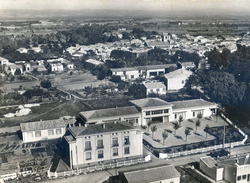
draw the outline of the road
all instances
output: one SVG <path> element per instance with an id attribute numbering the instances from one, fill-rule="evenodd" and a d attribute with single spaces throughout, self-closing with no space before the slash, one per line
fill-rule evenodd
<path id="1" fill-rule="evenodd" d="M 157 166 L 165 164 L 171 164 L 175 166 L 178 166 L 187 164 L 193 162 L 199 162 L 200 158 L 205 156 L 210 152 L 206 152 L 206 153 L 192 155 L 165 160 L 162 159 L 152 158 L 152 162 L 125 167 L 123 167 L 117 168 L 117 172 L 122 171 L 124 171 L 134 169 L 143 168 L 151 166 Z M 66 183 L 70 182 L 79 183 L 87 183 L 91 182 L 96 183 L 101 183 L 106 180 L 111 176 L 115 175 L 116 170 L 114 169 L 108 169 L 110 170 L 91 173 L 84 175 L 82 175 L 60 179 L 46 181 L 44 182 L 57 183 Z M 235 148 L 231 149 L 231 155 L 236 155 L 241 154 L 250 153 L 250 146 L 242 146 Z"/>

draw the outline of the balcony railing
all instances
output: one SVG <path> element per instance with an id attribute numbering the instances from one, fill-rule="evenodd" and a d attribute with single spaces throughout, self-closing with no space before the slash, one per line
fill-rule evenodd
<path id="1" fill-rule="evenodd" d="M 126 141 L 125 140 L 124 145 L 130 145 L 130 141 Z"/>
<path id="2" fill-rule="evenodd" d="M 92 150 L 92 147 L 87 147 L 86 146 L 85 151 Z"/>
<path id="3" fill-rule="evenodd" d="M 119 143 L 114 143 L 116 144 L 112 144 L 112 147 L 116 147 L 119 146 Z"/>
<path id="4" fill-rule="evenodd" d="M 103 149 L 104 147 L 104 145 L 101 145 L 97 146 L 97 149 Z"/>
<path id="5" fill-rule="evenodd" d="M 113 156 L 118 156 L 118 153 L 113 153 Z"/>
<path id="6" fill-rule="evenodd" d="M 98 159 L 103 158 L 105 156 L 101 155 L 98 155 Z"/>

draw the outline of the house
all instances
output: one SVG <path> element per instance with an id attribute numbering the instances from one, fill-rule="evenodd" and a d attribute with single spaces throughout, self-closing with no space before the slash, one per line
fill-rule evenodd
<path id="1" fill-rule="evenodd" d="M 216 161 L 210 156 L 205 156 L 207 157 L 201 157 L 200 159 L 199 166 L 200 170 L 213 179 L 213 180 L 218 181 L 223 180 L 223 174 L 224 168 L 219 166 L 218 165 Z"/>
<path id="2" fill-rule="evenodd" d="M 112 75 L 116 76 L 120 76 L 121 78 L 121 80 L 125 81 L 129 80 L 133 80 L 137 78 L 139 78 L 139 73 L 137 69 L 133 67 L 128 67 L 126 68 L 114 68 L 110 69 L 112 73 Z"/>
<path id="3" fill-rule="evenodd" d="M 217 162 L 210 157 L 204 157 L 200 159 L 200 167 L 201 171 L 216 181 L 219 180 L 223 180 L 223 179 L 231 183 L 245 183 L 250 182 L 250 163 L 249 154 L 244 157 L 222 160 Z"/>
<path id="4" fill-rule="evenodd" d="M 195 62 L 182 62 L 181 65 L 182 68 L 187 69 L 191 69 L 196 67 L 194 63 Z"/>
<path id="5" fill-rule="evenodd" d="M 56 63 L 58 64 L 50 64 L 51 66 L 51 71 L 54 72 L 59 72 L 63 71 L 63 65 L 60 63 Z"/>
<path id="6" fill-rule="evenodd" d="M 5 65 L 9 63 L 9 60 L 6 59 L 2 57 L 0 57 L 0 63 L 1 65 Z"/>
<path id="7" fill-rule="evenodd" d="M 92 69 L 99 65 L 103 65 L 105 63 L 97 60 L 91 59 L 89 59 L 85 61 L 85 68 L 88 69 Z"/>
<path id="8" fill-rule="evenodd" d="M 170 120 L 170 116 L 172 113 L 172 104 L 169 103 L 158 98 L 146 98 L 142 99 L 132 100 L 130 102 L 136 106 L 141 113 L 141 123 L 140 121 L 139 125 L 147 125 L 147 122 L 150 121 L 155 121 L 164 122 L 162 123 L 171 121 Z"/>
<path id="9" fill-rule="evenodd" d="M 74 64 L 72 63 L 68 63 L 67 66 L 68 69 L 74 69 Z"/>
<path id="10" fill-rule="evenodd" d="M 150 167 L 143 169 L 134 170 L 130 170 L 122 172 L 119 172 L 118 178 L 119 177 L 118 183 L 180 183 L 180 174 L 175 168 L 173 165 L 163 165 L 165 166 L 154 167 Z"/>
<path id="11" fill-rule="evenodd" d="M 8 63 L 5 67 L 6 72 L 9 72 L 13 75 L 15 75 L 17 70 L 20 70 L 20 74 L 23 74 L 23 69 L 22 65 L 18 65 L 13 63 Z"/>
<path id="12" fill-rule="evenodd" d="M 135 106 L 129 106 L 127 107 L 121 107 L 104 109 L 87 111 L 81 112 L 79 114 L 80 118 L 87 124 L 96 124 L 109 122 L 120 121 L 125 121 L 138 125 L 141 120 L 141 113 L 137 110 Z"/>
<path id="13" fill-rule="evenodd" d="M 65 134 L 66 124 L 68 122 L 62 119 L 55 119 L 57 120 L 38 121 L 34 122 L 20 123 L 21 130 L 22 134 L 23 141 L 24 143 L 38 141 L 50 139 L 54 139 L 62 137 Z"/>
<path id="14" fill-rule="evenodd" d="M 178 90 L 184 87 L 185 84 L 187 79 L 188 79 L 191 74 L 192 76 L 192 72 L 184 69 L 182 68 L 177 70 L 176 70 L 172 72 L 168 73 L 164 75 L 164 82 L 166 86 L 166 89 L 169 90 Z"/>
<path id="15" fill-rule="evenodd" d="M 171 121 L 178 120 L 180 115 L 181 116 L 185 119 L 197 118 L 197 116 L 200 112 L 203 116 L 204 117 L 208 117 L 212 115 L 216 114 L 217 110 L 218 107 L 216 103 L 214 103 L 201 99 L 193 99 L 191 100 L 186 100 L 180 101 L 170 102 L 172 105 L 172 116 L 171 114 L 170 119 Z"/>
<path id="16" fill-rule="evenodd" d="M 170 68 L 171 67 L 177 67 L 176 64 L 164 64 L 162 65 L 157 65 L 139 66 L 134 67 L 118 68 L 114 68 L 110 69 L 112 73 L 112 75 L 119 76 L 120 76 L 122 80 L 126 81 L 129 80 L 133 80 L 139 78 L 151 78 L 162 74 L 162 75 L 166 73 L 166 69 Z"/>
<path id="17" fill-rule="evenodd" d="M 143 84 L 143 85 L 145 89 L 145 94 L 148 95 L 151 93 L 154 93 L 162 95 L 166 94 L 166 87 L 163 83 L 159 82 L 151 82 L 153 83 L 149 82 L 148 83 L 146 82 L 144 83 Z"/>
<path id="18" fill-rule="evenodd" d="M 16 50 L 19 52 L 22 53 L 28 53 L 28 50 L 25 48 L 20 48 Z"/>
<path id="19" fill-rule="evenodd" d="M 143 149 L 142 140 L 143 133 L 137 129 L 133 128 L 128 122 L 112 122 L 108 123 L 89 125 L 85 127 L 81 126 L 77 127 L 69 127 L 64 139 L 66 153 L 70 161 L 70 167 L 72 168 L 85 167 L 91 165 L 95 165 L 99 163 L 103 164 L 118 161 L 137 158 L 142 157 L 143 153 Z"/>

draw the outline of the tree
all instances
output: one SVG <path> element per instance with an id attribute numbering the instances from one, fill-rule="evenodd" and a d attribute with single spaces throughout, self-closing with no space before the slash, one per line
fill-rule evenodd
<path id="1" fill-rule="evenodd" d="M 200 111 L 197 115 L 197 117 L 200 121 L 201 119 L 203 116 L 203 115 Z"/>
<path id="2" fill-rule="evenodd" d="M 154 132 L 158 131 L 157 130 L 157 126 L 155 125 L 154 125 L 151 127 L 152 137 L 154 140 Z"/>
<path id="3" fill-rule="evenodd" d="M 209 125 L 206 125 L 204 129 L 204 130 L 206 133 L 206 137 L 207 139 L 207 134 L 210 128 Z"/>
<path id="4" fill-rule="evenodd" d="M 168 129 L 163 130 L 168 133 L 172 133 L 172 130 Z"/>
<path id="5" fill-rule="evenodd" d="M 168 133 L 165 131 L 162 132 L 163 143 L 165 146 L 165 141 L 168 137 Z"/>
<path id="6" fill-rule="evenodd" d="M 178 121 L 176 121 L 172 123 L 173 125 L 173 127 L 175 131 L 175 135 L 176 135 L 176 131 L 180 128 L 181 128 L 181 126 Z"/>
<path id="7" fill-rule="evenodd" d="M 187 136 L 192 134 L 191 133 L 191 132 L 193 129 L 189 127 L 186 127 L 185 132 L 184 132 L 186 136 L 186 143 L 187 141 Z"/>
<path id="8" fill-rule="evenodd" d="M 44 88 L 50 88 L 52 84 L 51 83 L 49 80 L 42 80 L 40 83 L 40 85 Z"/>
<path id="9" fill-rule="evenodd" d="M 14 75 L 21 75 L 21 71 L 18 67 L 14 73 Z"/>
<path id="10" fill-rule="evenodd" d="M 147 123 L 148 130 L 149 132 L 149 128 L 152 123 L 152 121 L 150 120 L 148 120 Z"/>
<path id="11" fill-rule="evenodd" d="M 201 125 L 201 121 L 198 119 L 195 123 L 196 129 L 196 133 L 197 131 L 197 127 L 200 127 Z"/>
<path id="12" fill-rule="evenodd" d="M 182 115 L 180 115 L 178 120 L 180 124 L 181 124 L 181 123 L 184 119 Z"/>

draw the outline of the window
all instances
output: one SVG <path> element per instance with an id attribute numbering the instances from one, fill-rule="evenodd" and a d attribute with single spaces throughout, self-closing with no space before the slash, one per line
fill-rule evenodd
<path id="1" fill-rule="evenodd" d="M 134 75 L 131 75 L 131 79 L 134 79 Z"/>
<path id="2" fill-rule="evenodd" d="M 138 124 L 138 119 L 136 117 L 136 124 Z"/>
<path id="3" fill-rule="evenodd" d="M 85 150 L 92 150 L 91 145 L 91 141 L 86 141 L 85 144 Z"/>
<path id="4" fill-rule="evenodd" d="M 195 116 L 195 112 L 193 112 L 193 116 Z"/>
<path id="5" fill-rule="evenodd" d="M 154 110 L 156 111 L 152 111 L 152 115 L 161 114 L 162 114 L 162 110 Z"/>
<path id="6" fill-rule="evenodd" d="M 62 133 L 61 129 L 56 129 L 56 134 L 58 135 Z"/>
<path id="7" fill-rule="evenodd" d="M 129 136 L 125 136 L 124 139 L 124 145 L 129 145 L 130 144 L 129 140 Z"/>
<path id="8" fill-rule="evenodd" d="M 119 146 L 118 142 L 118 138 L 116 137 L 112 139 L 112 146 L 114 147 L 115 146 Z"/>
<path id="9" fill-rule="evenodd" d="M 103 139 L 99 139 L 101 140 L 97 140 L 97 149 L 104 148 L 103 141 Z"/>
<path id="10" fill-rule="evenodd" d="M 150 115 L 150 111 L 146 111 L 146 115 Z"/>
<path id="11" fill-rule="evenodd" d="M 33 132 L 28 132 L 27 135 L 28 138 L 32 138 L 33 136 Z"/>
<path id="12" fill-rule="evenodd" d="M 118 156 L 118 148 L 113 148 L 113 156 Z"/>
<path id="13" fill-rule="evenodd" d="M 48 130 L 48 134 L 49 136 L 54 135 L 54 130 L 52 129 L 50 130 Z"/>
<path id="14" fill-rule="evenodd" d="M 177 114 L 175 114 L 175 119 L 177 119 Z"/>
<path id="15" fill-rule="evenodd" d="M 105 157 L 103 155 L 103 150 L 99 150 L 101 151 L 98 151 L 98 159 Z"/>
<path id="16" fill-rule="evenodd" d="M 186 81 L 182 80 L 182 84 L 186 83 L 184 82 Z"/>
<path id="17" fill-rule="evenodd" d="M 91 160 L 91 152 L 86 152 L 86 160 Z"/>
<path id="18" fill-rule="evenodd" d="M 150 89 L 150 92 L 153 93 L 153 89 Z"/>
<path id="19" fill-rule="evenodd" d="M 239 182 L 241 180 L 241 176 L 238 176 L 237 179 Z"/>
<path id="20" fill-rule="evenodd" d="M 35 133 L 35 137 L 41 137 L 41 131 L 36 131 Z"/>
<path id="21" fill-rule="evenodd" d="M 165 109 L 164 112 L 165 113 L 169 113 L 169 109 Z"/>
<path id="22" fill-rule="evenodd" d="M 130 150 L 129 147 L 130 146 L 124 148 L 124 154 L 130 154 Z"/>
<path id="23" fill-rule="evenodd" d="M 161 90 L 158 89 L 155 91 L 159 92 Z"/>
<path id="24" fill-rule="evenodd" d="M 243 174 L 242 179 L 246 179 L 246 175 L 244 175 Z"/>

